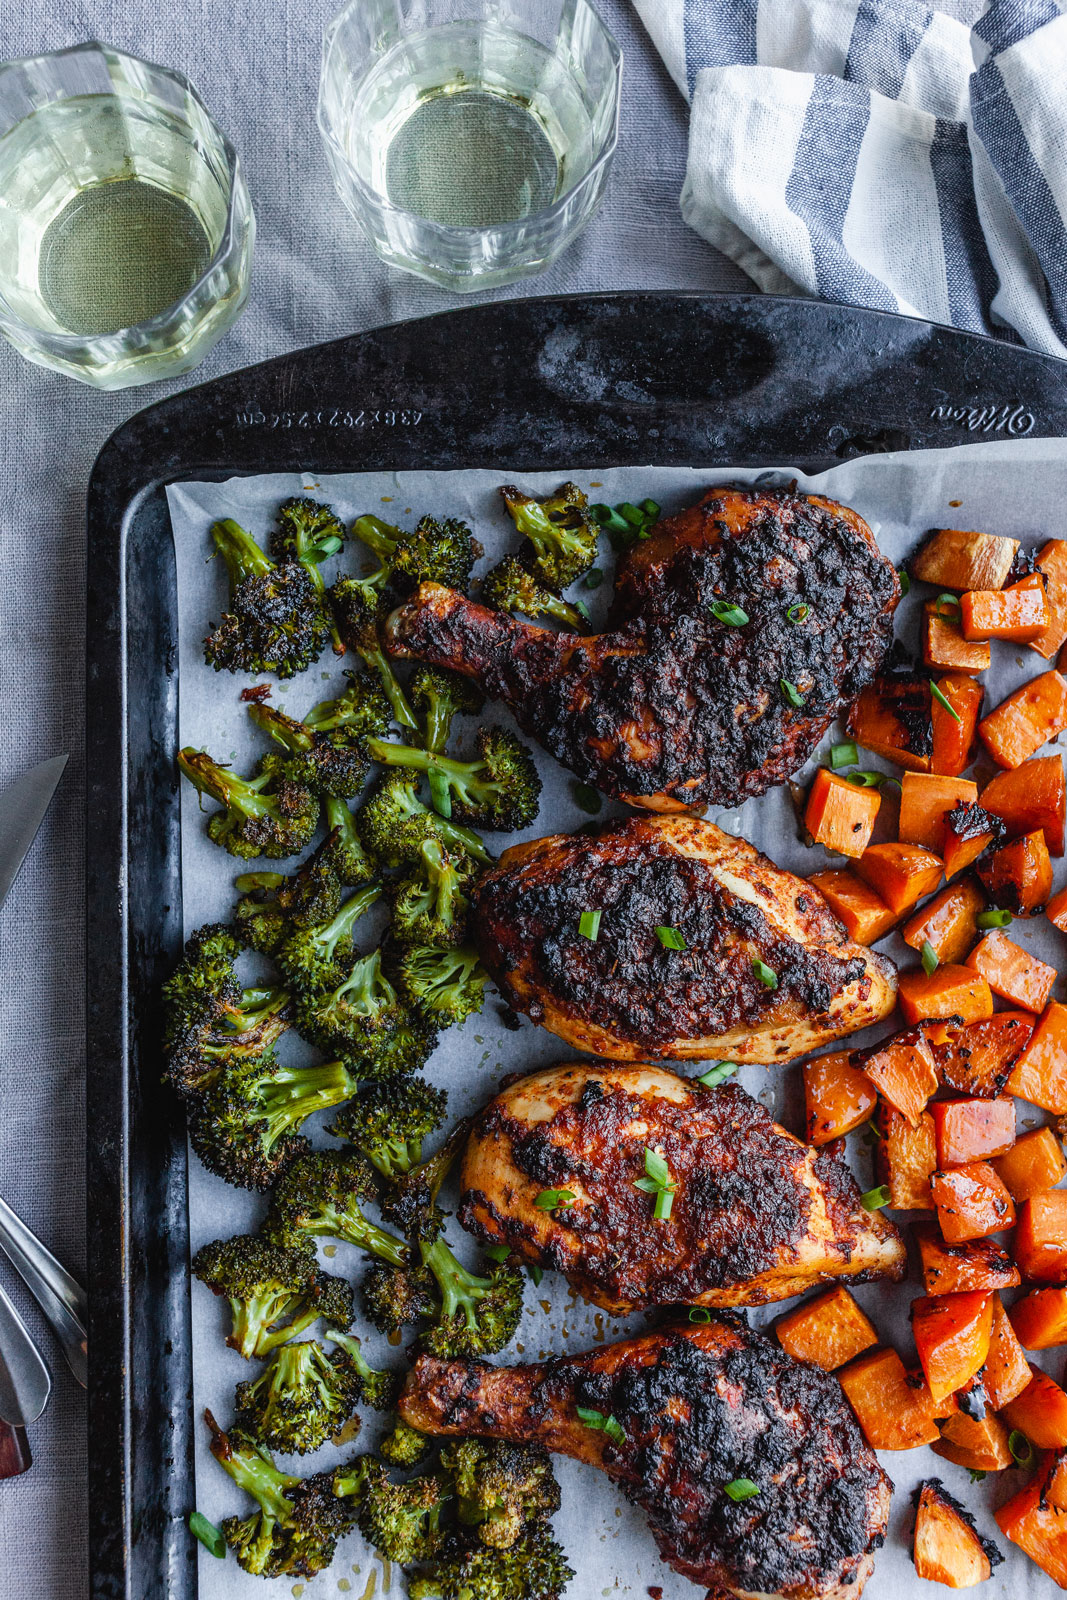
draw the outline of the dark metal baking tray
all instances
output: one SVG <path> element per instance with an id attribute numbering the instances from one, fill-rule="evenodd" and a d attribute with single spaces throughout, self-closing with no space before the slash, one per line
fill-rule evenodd
<path id="1" fill-rule="evenodd" d="M 87 763 L 88 915 L 88 1179 L 90 1315 L 90 1506 L 92 1600 L 194 1600 L 196 1549 L 183 1524 L 193 1501 L 190 1337 L 187 1287 L 186 1148 L 176 1111 L 159 1084 L 157 988 L 181 941 L 181 906 L 177 780 L 176 578 L 164 486 L 173 480 L 304 469 L 314 472 L 426 468 L 562 469 L 635 463 L 703 465 L 793 463 L 812 471 L 854 454 L 1000 438 L 1067 435 L 1067 363 L 919 321 L 802 300 L 664 293 L 530 300 L 491 304 L 385 328 L 302 351 L 179 394 L 140 413 L 114 434 L 98 457 L 89 488 Z"/>

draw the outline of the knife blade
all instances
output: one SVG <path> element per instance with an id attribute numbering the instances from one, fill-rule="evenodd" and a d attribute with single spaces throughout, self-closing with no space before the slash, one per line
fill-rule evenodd
<path id="1" fill-rule="evenodd" d="M 0 795 L 0 906 L 2 906 L 41 824 L 69 758 L 65 753 L 40 764 L 13 781 Z"/>

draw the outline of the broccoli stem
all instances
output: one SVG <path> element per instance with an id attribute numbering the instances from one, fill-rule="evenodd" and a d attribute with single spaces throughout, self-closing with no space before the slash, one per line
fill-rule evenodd
<path id="1" fill-rule="evenodd" d="M 178 761 L 180 769 L 200 793 L 205 793 L 228 809 L 250 817 L 277 816 L 277 803 L 273 796 L 262 796 L 259 791 L 270 781 L 270 774 L 263 774 L 253 779 L 245 779 L 216 762 L 205 751 L 197 751 L 187 747 L 179 752 Z"/>
<path id="2" fill-rule="evenodd" d="M 494 1288 L 490 1280 L 472 1275 L 457 1259 L 443 1238 L 438 1238 L 432 1245 L 420 1240 L 420 1251 L 423 1263 L 433 1274 L 438 1284 L 442 1299 L 442 1314 L 445 1321 L 449 1320 L 458 1310 L 462 1309 L 469 1329 L 473 1330 L 478 1325 L 474 1308 L 485 1292 Z"/>
<path id="3" fill-rule="evenodd" d="M 290 1323 L 285 1321 L 287 1313 L 302 1304 L 302 1297 L 285 1290 L 269 1290 L 248 1299 L 229 1298 L 232 1314 L 232 1334 L 229 1342 L 247 1358 L 256 1352 L 262 1355 L 293 1338 L 308 1328 L 318 1319 L 319 1311 L 315 1306 L 306 1309 Z"/>
<path id="4" fill-rule="evenodd" d="M 352 533 L 373 552 L 383 563 L 388 563 L 395 553 L 399 538 L 399 529 L 394 525 L 387 524 L 383 520 L 369 514 L 356 519 L 352 526 Z"/>
<path id="5" fill-rule="evenodd" d="M 324 1202 L 316 1211 L 314 1220 L 305 1220 L 301 1225 L 302 1232 L 309 1235 L 340 1239 L 395 1267 L 407 1267 L 410 1263 L 410 1250 L 405 1242 L 368 1220 L 358 1210 L 354 1216 Z"/>
<path id="6" fill-rule="evenodd" d="M 419 725 L 388 659 L 380 647 L 363 644 L 358 647 L 358 652 L 365 663 L 378 673 L 393 712 L 394 719 L 399 726 L 418 732 Z"/>
<path id="7" fill-rule="evenodd" d="M 368 752 L 383 765 L 399 766 L 426 773 L 430 780 L 431 792 L 435 790 L 435 776 L 449 791 L 457 794 L 465 808 L 473 810 L 484 804 L 486 794 L 500 789 L 501 785 L 486 774 L 481 763 L 463 763 L 442 755 L 432 749 L 423 749 L 373 738 L 367 741 Z M 436 809 L 441 812 L 438 794 L 434 793 Z"/>
<path id="8" fill-rule="evenodd" d="M 315 1066 L 277 1069 L 276 1074 L 267 1080 L 260 1093 L 261 1120 L 266 1123 L 268 1144 L 271 1149 L 281 1137 L 299 1127 L 306 1119 L 319 1110 L 329 1110 L 353 1097 L 359 1085 L 340 1060 Z"/>
<path id="9" fill-rule="evenodd" d="M 228 1030 L 240 1033 L 251 1031 L 270 1018 L 279 1014 L 290 1003 L 291 997 L 287 991 L 274 988 L 252 988 L 243 990 L 238 1005 L 239 1016 L 229 1015 L 227 1021 Z"/>
<path id="10" fill-rule="evenodd" d="M 256 1450 L 235 1449 L 229 1437 L 218 1425 L 210 1411 L 205 1411 L 205 1418 L 212 1435 L 210 1448 L 215 1457 L 235 1482 L 258 1502 L 265 1515 L 276 1521 L 285 1521 L 292 1516 L 292 1505 L 285 1493 L 300 1484 L 300 1479 L 281 1472 L 268 1457 Z"/>
<path id="11" fill-rule="evenodd" d="M 265 575 L 271 571 L 274 565 L 261 549 L 249 532 L 234 520 L 227 518 L 215 522 L 209 531 L 217 550 L 226 564 L 232 593 L 248 578 Z"/>
<path id="12" fill-rule="evenodd" d="M 345 902 L 332 920 L 316 931 L 316 943 L 321 946 L 326 957 L 331 959 L 339 943 L 350 935 L 356 923 L 362 916 L 379 899 L 381 891 L 377 885 L 371 885 L 358 890 Z M 342 802 L 335 802 L 351 819 L 352 814 Z M 327 811 L 330 811 L 330 802 L 327 802 Z"/>

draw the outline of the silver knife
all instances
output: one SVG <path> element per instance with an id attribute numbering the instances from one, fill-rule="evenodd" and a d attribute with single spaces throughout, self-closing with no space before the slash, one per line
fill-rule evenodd
<path id="1" fill-rule="evenodd" d="M 0 907 L 3 904 L 43 820 L 68 759 L 65 754 L 43 762 L 13 781 L 0 795 Z"/>

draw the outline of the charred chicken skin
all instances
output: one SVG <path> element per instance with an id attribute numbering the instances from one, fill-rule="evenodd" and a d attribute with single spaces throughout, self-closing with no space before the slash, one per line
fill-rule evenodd
<path id="1" fill-rule="evenodd" d="M 592 835 L 556 835 L 512 847 L 478 883 L 473 895 L 473 926 L 483 960 L 511 1005 L 579 1049 L 612 1059 L 719 1058 L 765 1063 L 787 1061 L 823 1043 L 877 1023 L 894 1008 L 896 970 L 890 960 L 850 941 L 816 889 L 711 823 L 688 816 L 634 816 Z M 601 912 L 595 940 L 580 933 L 581 915 L 592 907 Z"/>
<path id="2" fill-rule="evenodd" d="M 507 1245 L 523 1262 L 561 1271 L 582 1297 L 618 1315 L 664 1305 L 751 1306 L 784 1299 L 838 1276 L 902 1279 L 907 1253 L 899 1230 L 879 1212 L 864 1211 L 857 1185 L 845 1164 L 798 1141 L 736 1084 L 711 1089 L 657 1067 L 578 1063 L 542 1070 L 520 1080 L 491 1101 L 474 1123 L 461 1170 L 461 1222 L 486 1242 Z M 674 1186 L 669 1219 L 655 1220 L 653 1196 L 636 1185 L 646 1177 L 646 1149 L 662 1155 Z M 574 1197 L 552 1210 L 540 1209 L 536 1198 L 555 1189 Z"/>
<path id="3" fill-rule="evenodd" d="M 391 617 L 386 630 L 388 650 L 464 673 L 511 709 L 521 727 L 583 780 L 636 806 L 665 811 L 708 803 L 729 807 L 780 784 L 806 761 L 834 717 L 875 675 L 889 646 L 900 584 L 866 524 L 853 510 L 823 498 L 780 490 L 721 487 L 710 490 L 698 504 L 662 522 L 621 560 L 609 630 L 597 637 L 553 632 L 476 604 L 451 589 L 427 583 Z M 714 603 L 744 612 L 741 626 L 717 618 Z"/>
<path id="4" fill-rule="evenodd" d="M 628 1341 L 534 1365 L 495 1368 L 481 1361 L 443 1361 L 422 1354 L 409 1374 L 398 1406 L 405 1421 L 428 1434 L 473 1435 L 537 1443 L 603 1470 L 646 1515 L 664 1562 L 711 1592 L 751 1600 L 857 1600 L 873 1566 L 873 1552 L 884 1542 L 892 1489 L 831 1374 L 788 1357 L 773 1341 L 726 1314 L 706 1325 L 668 1325 Z M 725 1490 L 749 1479 L 759 1492 L 735 1501 Z M 578 1409 L 600 1414 L 600 1428 L 583 1421 Z"/>

